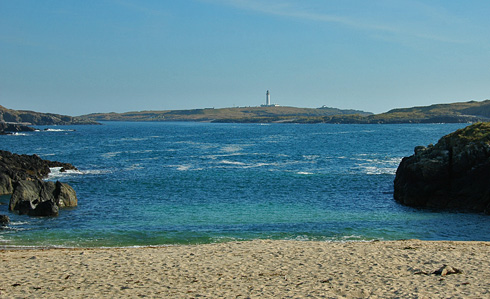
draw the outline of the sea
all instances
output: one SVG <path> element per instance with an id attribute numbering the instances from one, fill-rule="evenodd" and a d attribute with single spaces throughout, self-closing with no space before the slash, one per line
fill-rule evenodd
<path id="1" fill-rule="evenodd" d="M 9 225 L 0 229 L 0 247 L 123 247 L 210 243 L 262 239 L 338 242 L 411 239 L 434 240 L 469 240 L 490 241 L 490 217 L 486 215 L 410 208 L 399 204 L 393 198 L 393 182 L 398 165 L 403 157 L 412 155 L 415 146 L 434 144 L 443 136 L 469 124 L 373 124 L 367 125 L 319 124 L 227 124 L 188 122 L 103 122 L 103 125 L 71 126 L 38 126 L 39 131 L 0 136 L 1 149 L 20 154 L 35 154 L 44 159 L 72 163 L 79 171 L 61 172 L 55 167 L 47 180 L 69 183 L 77 191 L 78 203 L 77 208 L 61 209 L 59 217 L 31 217 L 8 212 L 9 196 L 0 196 L 0 214 L 7 214 L 12 221 Z"/>

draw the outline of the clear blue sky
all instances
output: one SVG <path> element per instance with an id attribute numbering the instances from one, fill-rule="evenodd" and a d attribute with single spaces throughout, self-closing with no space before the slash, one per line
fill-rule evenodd
<path id="1" fill-rule="evenodd" d="M 474 100 L 490 99 L 490 1 L 429 0 L 425 1 L 397 0 L 75 0 L 0 0 L 0 104 L 8 108 L 76 115 L 99 112 L 206 108 L 210 107 L 255 106 L 264 103 L 266 90 L 270 90 L 272 102 L 287 106 L 352 108 L 378 113 L 395 108 Z"/>

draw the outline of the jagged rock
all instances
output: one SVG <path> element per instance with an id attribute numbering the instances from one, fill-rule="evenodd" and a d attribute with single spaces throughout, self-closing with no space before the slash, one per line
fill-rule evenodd
<path id="1" fill-rule="evenodd" d="M 57 181 L 55 184 L 55 191 L 54 195 L 57 200 L 57 204 L 60 208 L 69 207 L 73 207 L 77 206 L 77 198 L 75 190 L 69 185 L 68 184 Z"/>
<path id="2" fill-rule="evenodd" d="M 0 226 L 4 226 L 10 222 L 10 220 L 8 216 L 6 215 L 0 215 Z"/>
<path id="3" fill-rule="evenodd" d="M 394 185 L 394 198 L 399 202 L 409 206 L 453 209 L 457 210 L 490 213 L 490 123 L 478 123 L 456 131 L 441 138 L 437 144 L 426 147 L 420 146 L 416 147 L 412 156 L 403 158 L 397 170 Z"/>
<path id="4" fill-rule="evenodd" d="M 36 155 L 19 155 L 4 151 L 0 151 L 0 195 L 8 194 L 12 194 L 9 204 L 9 210 L 18 212 L 20 214 L 25 214 L 33 216 L 57 216 L 60 208 L 77 206 L 77 201 L 76 193 L 72 187 L 67 184 L 59 182 L 48 182 L 41 180 L 49 175 L 50 167 L 60 167 L 71 170 L 77 170 L 73 165 L 54 161 L 44 160 Z"/>
<path id="5" fill-rule="evenodd" d="M 29 179 L 33 180 L 45 178 L 48 176 L 51 167 L 62 167 L 69 170 L 76 170 L 76 167 L 68 163 L 63 163 L 55 161 L 44 160 L 36 155 L 19 155 L 11 153 L 7 151 L 0 151 L 0 195 L 12 194 L 13 190 L 13 183 L 17 181 Z"/>
<path id="6" fill-rule="evenodd" d="M 8 175 L 4 173 L 0 173 L 0 195 L 11 194 L 13 191 L 12 181 L 9 175 Z"/>
<path id="7" fill-rule="evenodd" d="M 59 212 L 59 208 L 77 206 L 77 200 L 75 191 L 69 185 L 58 182 L 47 182 L 40 180 L 23 180 L 16 183 L 14 187 L 14 191 L 10 200 L 9 206 L 9 210 L 18 212 L 20 214 L 26 214 L 32 216 L 57 216 Z"/>

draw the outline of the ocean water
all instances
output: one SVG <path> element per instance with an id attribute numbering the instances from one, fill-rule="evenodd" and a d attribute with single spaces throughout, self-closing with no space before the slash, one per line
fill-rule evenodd
<path id="1" fill-rule="evenodd" d="M 7 212 L 8 196 L 0 196 L 0 213 L 9 215 L 12 221 L 8 227 L 0 230 L 0 246 L 56 246 L 75 247 L 130 246 L 209 243 L 234 240 L 275 239 L 338 241 L 391 240 L 416 238 L 426 240 L 490 240 L 490 217 L 482 215 L 414 209 L 400 205 L 393 200 L 393 183 L 396 169 L 402 157 L 411 155 L 415 146 L 436 143 L 439 138 L 466 125 L 460 124 L 348 125 L 254 124 L 168 123 L 143 123 L 107 122 L 100 126 L 74 126 L 40 127 L 38 132 L 0 137 L 1 149 L 21 154 L 36 154 L 43 158 L 71 163 L 78 167 L 78 172 L 61 173 L 55 168 L 49 179 L 67 182 L 77 191 L 79 207 L 61 210 L 59 218 L 31 217 Z"/>

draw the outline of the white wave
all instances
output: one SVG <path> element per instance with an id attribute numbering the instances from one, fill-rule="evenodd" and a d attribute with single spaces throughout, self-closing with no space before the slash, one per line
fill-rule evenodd
<path id="1" fill-rule="evenodd" d="M 21 221 L 13 221 L 9 222 L 9 225 L 15 225 L 13 226 L 18 225 L 22 225 L 29 224 L 29 222 Z"/>
<path id="2" fill-rule="evenodd" d="M 186 171 L 190 169 L 191 167 L 191 165 L 179 165 L 178 167 L 177 165 L 177 170 L 182 171 Z"/>
<path id="3" fill-rule="evenodd" d="M 302 175 L 313 175 L 313 173 L 304 171 L 300 171 L 298 172 L 297 173 L 297 174 Z"/>
<path id="4" fill-rule="evenodd" d="M 222 164 L 235 165 L 246 165 L 245 163 L 236 161 L 223 160 L 219 162 Z"/>
<path id="5" fill-rule="evenodd" d="M 84 171 L 76 170 L 67 170 L 63 172 L 60 171 L 62 167 L 52 167 L 54 168 L 50 168 L 50 172 L 48 175 L 48 179 L 58 179 L 58 178 L 70 176 L 75 175 L 97 175 L 109 173 L 111 172 L 108 170 L 82 170 Z"/>
<path id="6" fill-rule="evenodd" d="M 71 129 L 58 129 L 46 128 L 48 129 L 44 129 L 43 131 L 50 132 L 72 132 L 76 130 Z"/>
<path id="7" fill-rule="evenodd" d="M 79 175 L 83 174 L 81 171 L 77 170 L 69 170 L 61 171 L 62 167 L 52 167 L 51 169 L 50 167 L 50 172 L 48 175 L 48 179 L 51 179 L 63 177 L 71 175 Z"/>
<path id="8" fill-rule="evenodd" d="M 85 170 L 81 171 L 82 174 L 87 175 L 93 175 L 106 174 L 112 172 L 109 170 Z"/>
<path id="9" fill-rule="evenodd" d="M 125 168 L 126 171 L 137 170 L 143 169 L 143 167 L 139 164 L 134 164 Z"/>
<path id="10" fill-rule="evenodd" d="M 315 160 L 319 158 L 321 156 L 317 155 L 303 155 L 303 158 L 307 160 Z"/>
<path id="11" fill-rule="evenodd" d="M 240 151 L 243 149 L 241 146 L 235 145 L 227 145 L 229 146 L 225 146 L 221 148 L 221 151 L 226 152 L 232 153 Z"/>
<path id="12" fill-rule="evenodd" d="M 385 157 L 381 158 L 377 157 L 367 157 L 363 154 L 363 158 L 352 158 L 352 160 L 361 162 L 356 165 L 365 173 L 377 175 L 378 174 L 395 174 L 399 164 L 402 158 L 396 157 Z"/>
<path id="13" fill-rule="evenodd" d="M 382 167 L 370 166 L 366 166 L 368 167 L 364 167 L 364 172 L 369 175 L 388 174 L 395 174 L 397 168 L 389 167 Z"/>
<path id="14" fill-rule="evenodd" d="M 10 135 L 19 136 L 26 136 L 29 134 L 18 132 L 14 132 Z"/>
<path id="15" fill-rule="evenodd" d="M 173 167 L 177 169 L 175 170 L 182 171 L 199 171 L 205 169 L 200 167 L 194 167 L 193 165 L 187 164 L 183 164 L 185 165 L 169 165 L 166 167 Z"/>
<path id="16" fill-rule="evenodd" d="M 108 152 L 101 155 L 101 156 L 107 159 L 113 158 L 114 157 L 122 153 L 123 152 Z"/>

